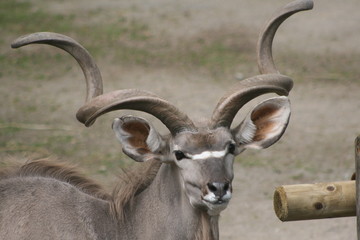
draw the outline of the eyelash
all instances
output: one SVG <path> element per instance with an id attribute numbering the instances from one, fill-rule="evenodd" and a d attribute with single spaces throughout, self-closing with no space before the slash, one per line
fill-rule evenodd
<path id="1" fill-rule="evenodd" d="M 228 151 L 230 154 L 234 154 L 235 152 L 236 147 L 235 144 L 231 143 L 228 145 Z"/>
<path id="2" fill-rule="evenodd" d="M 178 150 L 176 151 L 174 151 L 175 156 L 178 161 L 183 160 L 181 159 L 187 158 L 185 154 L 182 152 Z"/>

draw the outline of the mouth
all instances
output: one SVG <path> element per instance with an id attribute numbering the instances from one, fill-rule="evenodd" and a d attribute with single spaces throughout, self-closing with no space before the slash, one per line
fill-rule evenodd
<path id="1" fill-rule="evenodd" d="M 212 216 L 219 215 L 221 211 L 223 211 L 228 205 L 231 198 L 231 193 L 229 190 L 223 197 L 215 196 L 215 194 L 211 193 L 209 193 L 204 196 L 202 196 L 202 201 L 204 205 L 205 205 L 207 209 L 207 213 Z"/>
<path id="2" fill-rule="evenodd" d="M 227 204 L 230 200 L 232 196 L 232 194 L 230 190 L 229 189 L 226 193 L 219 196 L 220 195 L 216 195 L 212 192 L 209 192 L 201 197 L 203 201 L 204 201 L 210 204 L 216 205 L 223 204 Z"/>
<path id="3" fill-rule="evenodd" d="M 206 195 L 205 197 L 202 197 L 202 201 L 207 204 L 215 205 L 219 205 L 228 204 L 230 199 L 206 199 Z"/>
<path id="4" fill-rule="evenodd" d="M 202 202 L 206 205 L 207 209 L 207 213 L 211 216 L 215 216 L 220 214 L 227 206 L 229 202 L 229 200 L 225 200 L 209 201 L 202 199 Z"/>

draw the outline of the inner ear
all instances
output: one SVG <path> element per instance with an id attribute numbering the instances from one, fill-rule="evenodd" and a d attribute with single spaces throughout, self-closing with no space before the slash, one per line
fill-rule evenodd
<path id="1" fill-rule="evenodd" d="M 239 126 L 232 131 L 238 144 L 243 146 L 246 148 L 251 148 L 260 149 L 269 147 L 280 139 L 286 128 L 289 120 L 290 114 L 290 103 L 288 97 L 275 97 L 277 98 L 272 98 L 265 101 L 256 106 L 253 110 Z"/>
<path id="2" fill-rule="evenodd" d="M 129 144 L 134 148 L 136 148 L 139 153 L 143 154 L 151 152 L 146 143 L 150 132 L 150 127 L 148 123 L 144 122 L 134 121 L 127 121 L 122 124 L 122 130 L 128 133 L 127 139 L 128 143 Z"/>
<path id="3" fill-rule="evenodd" d="M 255 135 L 253 137 L 253 141 L 260 141 L 264 140 L 267 136 L 269 132 L 270 132 L 275 128 L 278 123 L 277 121 L 272 121 L 273 118 L 274 120 L 281 110 L 279 106 L 267 104 L 265 105 L 260 105 L 256 110 L 252 111 L 251 116 L 251 120 L 256 127 Z"/>
<path id="4" fill-rule="evenodd" d="M 118 139 L 122 145 L 123 152 L 136 161 L 143 162 L 152 159 L 157 159 L 162 160 L 162 156 L 161 153 L 166 144 L 164 142 L 161 136 L 145 119 L 137 117 L 129 116 L 125 116 L 123 117 L 115 119 L 112 127 Z"/>

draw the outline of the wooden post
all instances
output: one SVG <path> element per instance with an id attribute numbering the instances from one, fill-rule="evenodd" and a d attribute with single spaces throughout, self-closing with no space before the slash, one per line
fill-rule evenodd
<path id="1" fill-rule="evenodd" d="M 355 141 L 355 157 L 356 175 L 356 207 L 357 225 L 357 239 L 360 240 L 360 201 L 359 203 L 360 197 L 360 136 L 358 136 Z"/>
<path id="2" fill-rule="evenodd" d="M 276 188 L 274 195 L 274 205 L 275 213 L 281 221 L 287 221 L 304 220 L 328 218 L 354 216 L 356 215 L 356 204 L 355 181 L 346 181 L 342 182 L 325 183 L 311 184 L 286 185 Z"/>

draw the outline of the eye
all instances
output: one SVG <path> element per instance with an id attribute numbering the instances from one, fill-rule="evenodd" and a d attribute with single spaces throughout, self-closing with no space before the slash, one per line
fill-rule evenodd
<path id="1" fill-rule="evenodd" d="M 187 157 L 185 155 L 182 151 L 176 150 L 178 151 L 174 151 L 175 156 L 177 160 L 181 160 Z"/>
<path id="2" fill-rule="evenodd" d="M 228 153 L 233 154 L 235 153 L 236 146 L 234 145 L 236 144 L 230 143 L 228 146 Z"/>

